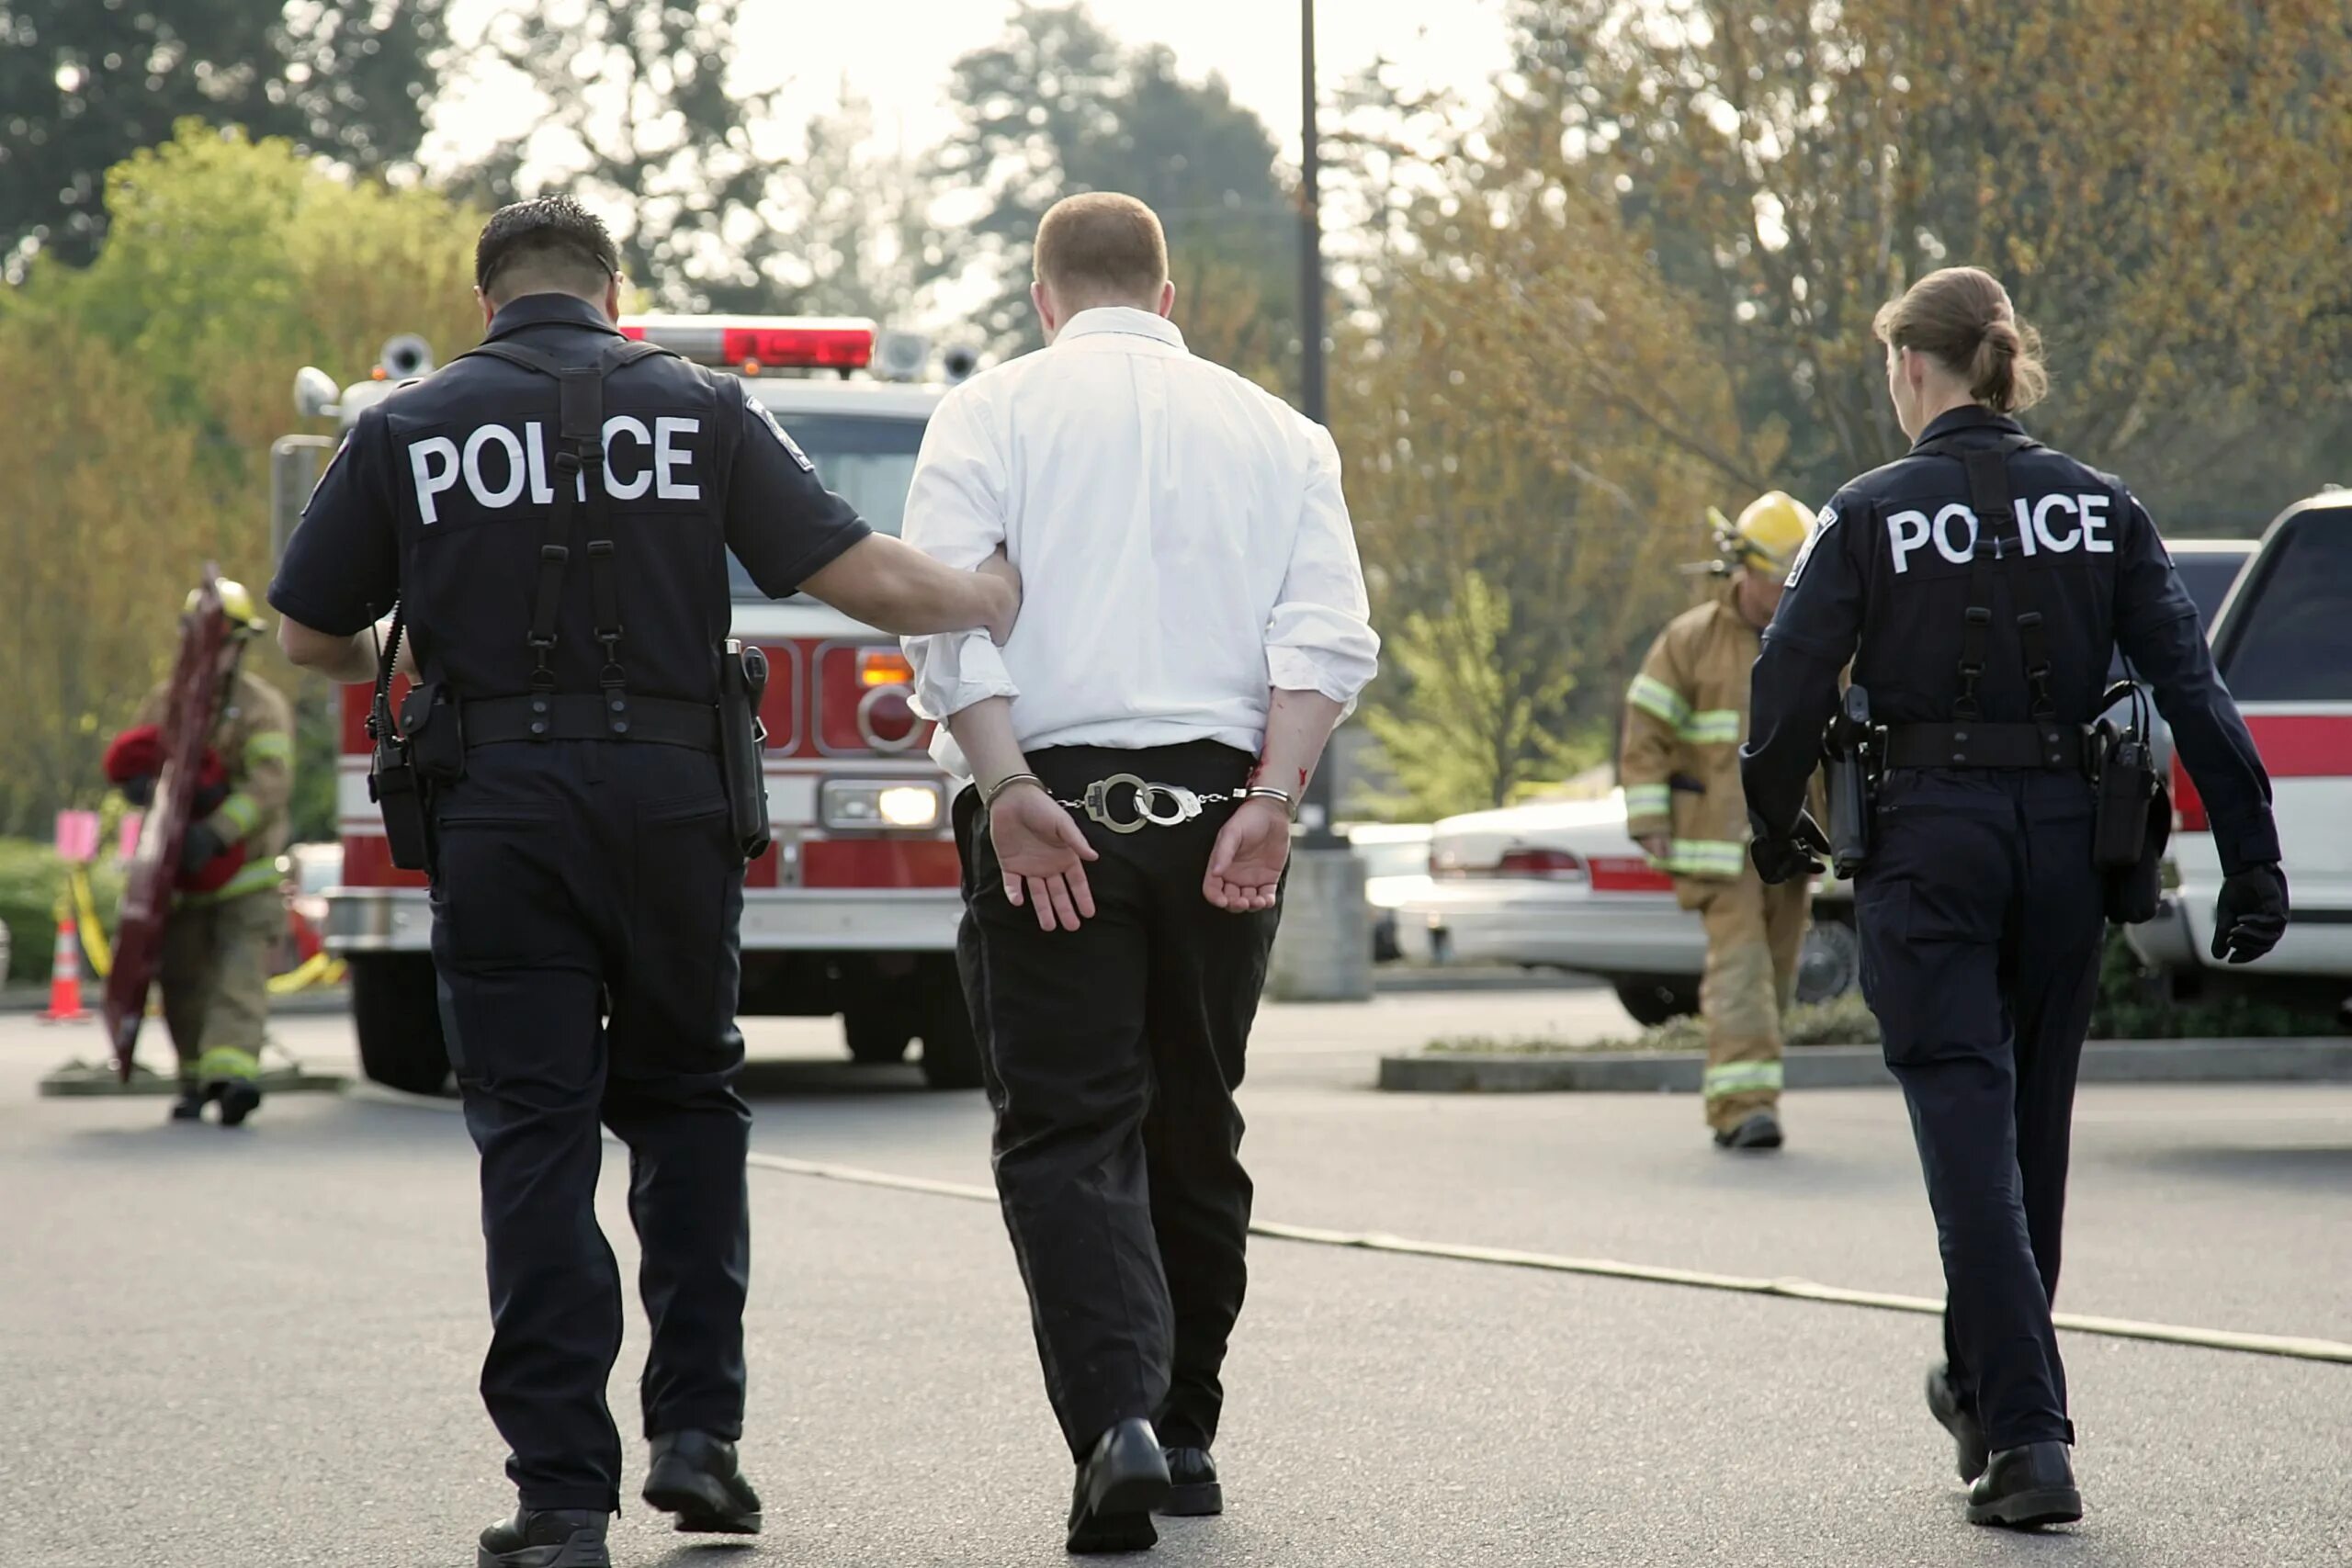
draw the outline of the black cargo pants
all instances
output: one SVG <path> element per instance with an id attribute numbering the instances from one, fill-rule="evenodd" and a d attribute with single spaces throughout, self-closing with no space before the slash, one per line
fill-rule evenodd
<path id="1" fill-rule="evenodd" d="M 745 1161 L 750 1113 L 735 1091 L 743 1049 L 735 1026 L 742 881 L 716 755 L 652 743 L 555 742 L 490 745 L 468 752 L 468 778 L 438 794 L 434 942 L 443 1018 L 470 1132 L 479 1149 L 493 1334 L 480 1385 L 492 1418 L 513 1450 L 507 1469 L 526 1508 L 616 1509 L 622 1454 L 605 1392 L 622 1338 L 622 1281 L 594 1212 L 603 1124 L 629 1147 L 629 1210 L 642 1249 L 639 1288 L 652 1330 L 641 1390 L 646 1436 L 691 1428 L 738 1438 L 745 1402 L 741 1320 L 750 1267 Z"/>
<path id="2" fill-rule="evenodd" d="M 1100 858 L 1085 868 L 1099 913 L 1075 931 L 1040 931 L 1032 909 L 1010 905 L 977 796 L 967 790 L 956 804 L 967 907 L 957 949 L 995 1116 L 994 1165 L 1001 1206 L 1026 1288 L 1049 1397 L 1073 1455 L 1083 1456 L 1102 1431 L 1124 1418 L 1148 1417 L 1170 1446 L 1210 1446 L 1224 1402 L 1219 1371 L 1246 1288 L 1245 1247 L 1253 1188 L 1238 1157 L 1244 1122 L 1234 1100 L 1280 911 L 1231 914 L 1207 903 L 1201 889 L 1215 839 L 1233 807 L 1215 805 L 1190 824 L 1117 834 L 1076 815 Z M 1239 789 L 1252 762 L 1247 754 L 1212 742 L 1140 750 L 1063 747 L 1035 752 L 1028 761 L 1057 797 L 1079 799 L 1088 783 L 1123 773 L 1210 793 Z M 1134 814 L 1124 789 L 1112 801 L 1122 819 Z"/>
<path id="3" fill-rule="evenodd" d="M 2074 1438 L 2050 1307 L 2058 1280 L 2072 1109 L 2080 1055 L 2094 1003 L 2104 929 L 2100 881 L 2091 863 L 2091 787 L 2076 775 L 1984 770 L 1894 770 L 1884 782 L 1875 815 L 1876 842 L 1855 887 L 1865 993 L 1882 1025 L 1886 1060 L 1905 1091 L 1949 1284 L 1944 1338 L 1956 1385 L 1974 1404 L 1993 1450 Z"/>

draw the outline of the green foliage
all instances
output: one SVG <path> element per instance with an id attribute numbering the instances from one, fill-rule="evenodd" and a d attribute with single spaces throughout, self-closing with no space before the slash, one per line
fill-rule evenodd
<path id="1" fill-rule="evenodd" d="M 49 978 L 52 963 L 59 901 L 65 892 L 65 868 L 47 843 L 20 839 L 0 838 L 0 923 L 7 927 L 9 955 L 5 980 L 14 984 L 40 984 Z M 120 874 L 110 860 L 103 860 L 92 869 L 93 897 L 101 919 L 111 927 L 121 889 Z"/>
<path id="2" fill-rule="evenodd" d="M 978 258 L 996 282 L 996 293 L 975 322 L 1000 353 L 1023 353 L 1042 342 L 1027 298 L 1036 223 L 1055 199 L 1078 192 L 1114 189 L 1152 205 L 1166 225 L 1179 299 L 1177 315 L 1195 350 L 1271 385 L 1295 385 L 1295 212 L 1274 172 L 1274 138 L 1252 112 L 1235 103 L 1221 78 L 1193 84 L 1178 75 L 1172 52 L 1157 45 L 1127 47 L 1104 30 L 1083 4 L 1044 5 L 1023 0 L 999 42 L 959 59 L 949 91 L 961 125 L 935 157 L 934 175 L 948 191 L 977 193 L 975 213 L 956 212 L 953 244 L 938 243 L 933 276 L 958 276 Z"/>
<path id="3" fill-rule="evenodd" d="M 1513 656 L 1513 606 L 1510 598 L 1483 576 L 1473 571 L 1463 578 L 1457 597 L 1440 612 L 1409 612 L 1385 642 L 1390 701 L 1369 711 L 1366 721 L 1405 784 L 1413 812 L 1429 819 L 1505 804 L 1519 785 L 1538 778 L 1556 778 L 1591 761 L 1591 747 L 1575 748 L 1549 728 L 1576 680 L 1562 667 Z"/>
<path id="4" fill-rule="evenodd" d="M 728 80 L 741 54 L 736 35 L 743 0 L 599 0 L 560 5 L 541 1 L 497 8 L 475 65 L 492 64 L 498 88 L 535 94 L 541 107 L 540 136 L 505 145 L 467 177 L 486 206 L 551 189 L 566 189 L 604 212 L 620 247 L 625 272 L 664 310 L 784 312 L 797 308 L 776 264 L 791 254 L 796 235 L 767 210 L 787 169 L 754 146 L 754 128 L 775 118 L 776 93 L 746 91 Z M 544 136 L 571 147 L 566 174 L 524 181 L 524 164 L 545 156 Z"/>
<path id="5" fill-rule="evenodd" d="M 304 148 L 358 169 L 378 169 L 411 158 L 423 137 L 426 101 L 443 55 L 445 0 L 307 0 L 300 6 L 233 0 L 17 0 L 0 8 L 0 268 L 13 283 L 34 251 L 75 265 L 89 262 L 106 232 L 101 197 L 107 170 L 133 151 L 165 140 L 183 117 L 293 138 Z"/>
<path id="6" fill-rule="evenodd" d="M 0 511 L 0 832 L 43 833 L 57 808 L 100 799 L 99 756 L 175 651 L 178 604 L 208 558 L 257 592 L 270 581 L 267 448 L 296 423 L 288 395 L 297 368 L 316 362 L 348 382 L 363 377 L 387 336 L 419 331 L 447 354 L 479 334 L 469 289 L 476 215 L 432 193 L 347 181 L 319 167 L 286 141 L 251 139 L 185 120 L 175 140 L 127 159 L 108 175 L 109 238 L 96 262 L 77 270 L 43 259 L 20 289 L 0 293 L 0 464 L 11 476 L 10 503 Z M 297 774 L 308 817 L 332 823 L 332 770 Z M 291 694 L 296 679 L 268 644 L 254 649 L 256 673 Z"/>

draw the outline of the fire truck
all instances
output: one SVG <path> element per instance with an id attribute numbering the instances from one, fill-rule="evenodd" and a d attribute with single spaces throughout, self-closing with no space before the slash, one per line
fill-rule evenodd
<path id="1" fill-rule="evenodd" d="M 763 702 L 766 783 L 775 842 L 746 873 L 741 1012 L 842 1017 L 849 1056 L 868 1065 L 901 1061 L 919 1039 L 922 1074 L 936 1089 L 977 1085 L 978 1055 L 953 957 L 961 905 L 946 776 L 927 756 L 929 731 L 910 708 L 911 671 L 895 639 L 806 597 L 771 602 L 731 559 L 734 636 L 764 648 L 773 671 Z M 622 332 L 737 375 L 790 432 L 826 481 L 879 531 L 898 532 L 924 427 L 945 386 L 971 371 L 968 355 L 944 355 L 944 381 L 931 376 L 934 355 L 924 339 L 861 320 L 650 316 L 623 319 Z M 343 876 L 325 895 L 325 945 L 347 962 L 360 1062 L 368 1077 L 412 1092 L 439 1091 L 448 1073 L 429 944 L 432 918 L 424 876 L 392 867 L 382 822 L 367 792 L 368 688 L 346 685 L 341 694 L 337 795 Z M 272 447 L 273 541 L 282 550 L 322 458 L 358 415 L 406 378 L 431 371 L 431 351 L 420 338 L 393 338 L 369 379 L 345 388 L 311 367 L 297 376 L 294 402 L 304 419 L 334 419 L 339 435 L 288 434 Z"/>

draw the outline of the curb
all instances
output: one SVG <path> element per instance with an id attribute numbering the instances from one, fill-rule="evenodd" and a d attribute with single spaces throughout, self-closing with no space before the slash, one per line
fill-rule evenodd
<path id="1" fill-rule="evenodd" d="M 1593 1092 L 1698 1092 L 1704 1058 L 1696 1053 L 1590 1052 L 1541 1055 L 1521 1055 L 1416 1054 L 1382 1057 L 1376 1087 L 1382 1090 L 1436 1093 Z M 2231 1083 L 2352 1081 L 2352 1036 L 2315 1036 L 2259 1039 L 2092 1042 L 2085 1049 L 2079 1080 L 2091 1083 Z M 1784 1056 L 1787 1090 L 1886 1087 L 1894 1084 L 1877 1045 L 1793 1047 Z"/>

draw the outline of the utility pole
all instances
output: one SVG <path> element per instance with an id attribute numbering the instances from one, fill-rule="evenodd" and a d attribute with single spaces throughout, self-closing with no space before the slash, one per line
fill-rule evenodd
<path id="1" fill-rule="evenodd" d="M 1299 207 L 1299 317 L 1301 339 L 1301 410 L 1317 423 L 1328 423 L 1328 391 L 1325 358 L 1325 279 L 1319 206 L 1318 101 L 1314 0 L 1301 0 L 1301 56 L 1302 175 Z M 1336 744 L 1327 753 L 1309 784 L 1300 808 L 1306 848 L 1330 849 L 1340 843 L 1331 829 L 1336 799 L 1335 777 L 1340 766 Z"/>
<path id="2" fill-rule="evenodd" d="M 1273 995 L 1290 1000 L 1368 1000 L 1372 995 L 1369 912 L 1365 902 L 1363 866 L 1331 827 L 1339 761 L 1335 747 L 1328 750 L 1307 786 L 1299 814 L 1303 833 L 1293 855 L 1284 897 L 1284 918 L 1272 954 L 1270 983 Z M 1319 163 L 1314 0 L 1301 0 L 1302 157 L 1299 218 L 1300 406 L 1306 416 L 1321 423 L 1328 420 L 1325 355 L 1325 289 L 1319 207 Z"/>

